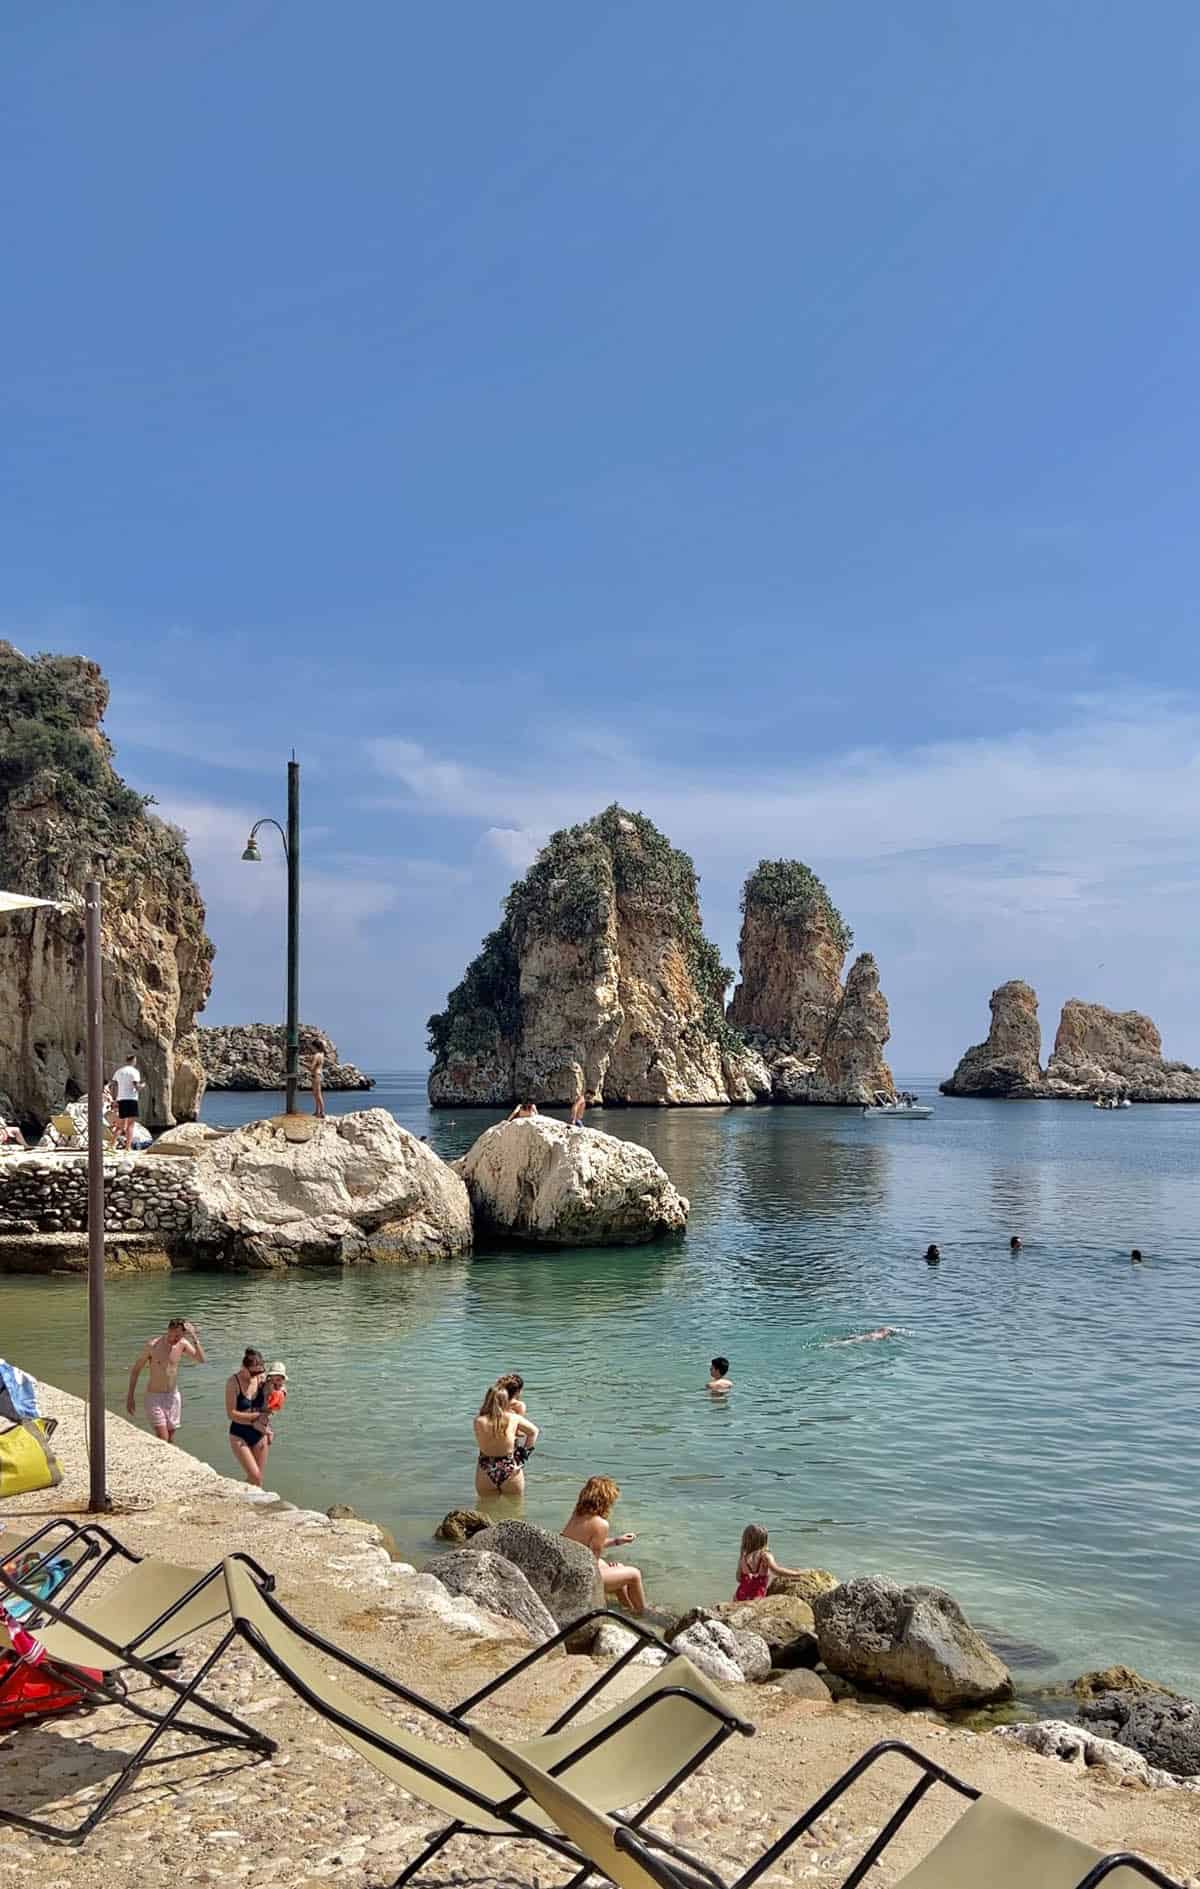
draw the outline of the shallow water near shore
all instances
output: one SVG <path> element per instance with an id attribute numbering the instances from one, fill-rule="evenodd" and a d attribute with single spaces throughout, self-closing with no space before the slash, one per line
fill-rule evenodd
<path id="1" fill-rule="evenodd" d="M 585 1474 L 611 1473 L 624 1487 L 614 1526 L 639 1531 L 635 1549 L 652 1601 L 690 1604 L 730 1593 L 741 1527 L 761 1520 L 781 1561 L 940 1582 L 1013 1643 L 1019 1679 L 1027 1686 L 1116 1661 L 1200 1693 L 1197 1310 L 1200 1107 L 1141 1107 L 1112 1116 L 1074 1105 L 939 1101 L 929 1123 L 867 1121 L 853 1111 L 732 1109 L 592 1111 L 590 1123 L 649 1146 L 693 1205 L 687 1239 L 655 1247 L 539 1254 L 495 1252 L 443 1268 L 254 1276 L 195 1273 L 112 1280 L 108 1294 L 109 1405 L 123 1409 L 125 1373 L 142 1340 L 178 1308 L 198 1322 L 213 1365 L 184 1373 L 186 1447 L 231 1474 L 221 1384 L 247 1342 L 287 1361 L 292 1390 L 271 1457 L 269 1485 L 305 1507 L 344 1502 L 390 1527 L 413 1560 L 435 1552 L 431 1528 L 449 1507 L 474 1505 L 470 1421 L 486 1383 L 505 1368 L 524 1371 L 531 1414 L 542 1426 L 524 1512 L 559 1527 Z M 86 1305 L 79 1280 L 4 1279 L 0 1351 L 68 1390 L 86 1391 Z M 382 1077 L 374 1094 L 330 1097 L 331 1109 L 384 1105 L 449 1158 L 461 1154 L 494 1116 L 426 1112 L 421 1075 Z M 270 1096 L 211 1095 L 205 1118 L 230 1123 L 274 1110 Z M 735 1392 L 715 1401 L 701 1389 L 714 1351 L 730 1355 Z M 884 1323 L 901 1329 L 887 1341 L 845 1342 Z M 942 1246 L 940 1268 L 921 1259 L 930 1239 Z M 902 1078 L 931 1099 L 931 1080 Z"/>

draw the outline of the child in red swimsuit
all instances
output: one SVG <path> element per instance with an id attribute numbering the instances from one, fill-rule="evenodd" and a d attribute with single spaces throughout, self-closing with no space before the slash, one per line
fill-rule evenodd
<path id="1" fill-rule="evenodd" d="M 772 1576 L 796 1578 L 801 1571 L 784 1568 L 775 1559 L 768 1547 L 768 1531 L 760 1525 L 750 1524 L 743 1533 L 737 1571 L 737 1583 L 734 1599 L 741 1602 L 759 1599 L 766 1595 Z"/>

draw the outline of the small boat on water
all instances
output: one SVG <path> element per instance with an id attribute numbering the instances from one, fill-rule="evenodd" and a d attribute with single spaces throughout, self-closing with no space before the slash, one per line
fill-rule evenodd
<path id="1" fill-rule="evenodd" d="M 1128 1109 L 1133 1105 L 1128 1098 L 1114 1098 L 1098 1098 L 1093 1104 L 1093 1108 L 1104 1111 L 1110 1111 L 1120 1109 Z"/>
<path id="2" fill-rule="evenodd" d="M 863 1107 L 864 1117 L 912 1120 L 922 1120 L 931 1117 L 934 1111 L 932 1106 L 919 1103 L 914 1095 L 904 1094 L 894 1098 L 884 1091 L 876 1091 L 874 1103 Z"/>

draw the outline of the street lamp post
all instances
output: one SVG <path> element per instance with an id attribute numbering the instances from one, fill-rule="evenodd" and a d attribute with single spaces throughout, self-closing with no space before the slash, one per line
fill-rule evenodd
<path id="1" fill-rule="evenodd" d="M 295 1113 L 299 1078 L 299 865 L 300 843 L 299 812 L 299 765 L 293 756 L 288 765 L 287 832 L 272 817 L 257 820 L 251 830 L 242 858 L 245 862 L 260 862 L 261 855 L 256 836 L 261 826 L 272 825 L 281 836 L 287 867 L 287 954 L 286 1039 L 285 1063 L 286 1113 Z"/>

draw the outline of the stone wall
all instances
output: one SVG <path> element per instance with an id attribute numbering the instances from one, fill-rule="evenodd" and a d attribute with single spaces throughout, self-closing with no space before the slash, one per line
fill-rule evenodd
<path id="1" fill-rule="evenodd" d="M 0 1234 L 79 1232 L 87 1226 L 87 1156 L 15 1154 L 0 1159 Z M 106 1227 L 109 1232 L 146 1232 L 168 1237 L 186 1234 L 190 1226 L 195 1196 L 191 1162 L 150 1154 L 106 1158 L 104 1166 Z"/>

